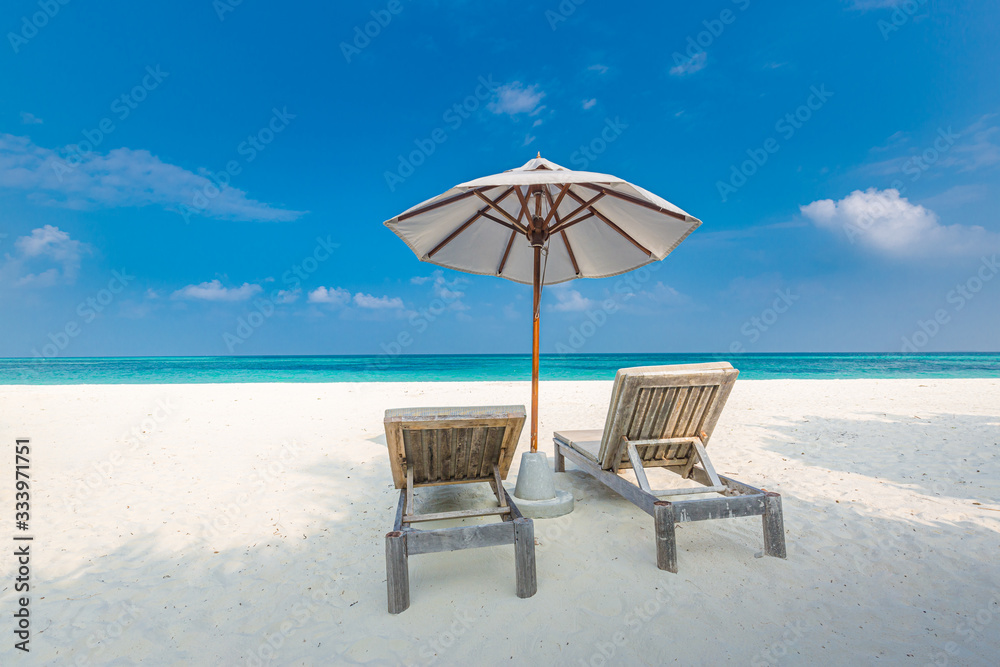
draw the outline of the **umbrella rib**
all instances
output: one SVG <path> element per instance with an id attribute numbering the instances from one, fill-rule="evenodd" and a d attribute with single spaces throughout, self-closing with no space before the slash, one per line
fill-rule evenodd
<path id="1" fill-rule="evenodd" d="M 597 185 L 589 183 L 580 183 L 581 186 L 628 202 L 660 213 L 683 221 L 687 221 L 689 216 L 665 209 L 642 199 L 625 194 Z"/>
<path id="2" fill-rule="evenodd" d="M 483 212 L 481 217 L 490 220 L 507 228 L 516 232 L 519 230 L 509 223 L 501 220 L 489 214 L 490 213 Z"/>
<path id="3" fill-rule="evenodd" d="M 578 223 L 588 219 L 595 216 L 592 212 L 589 212 L 576 219 L 569 222 L 564 222 L 559 224 L 551 230 L 551 233 L 555 233 L 564 231 L 570 227 L 574 226 Z"/>
<path id="4" fill-rule="evenodd" d="M 557 211 L 558 207 L 563 195 L 569 190 L 569 184 L 566 184 L 560 193 L 559 197 L 555 203 L 553 203 L 551 195 L 546 188 L 546 196 L 550 203 L 550 216 L 554 215 L 556 223 L 556 225 L 553 229 L 560 227 L 562 223 Z M 575 276 L 579 277 L 581 273 L 573 251 L 565 231 L 559 231 L 574 269 Z"/>
<path id="5" fill-rule="evenodd" d="M 474 191 L 476 195 L 487 204 L 489 208 L 492 208 L 499 213 L 523 233 L 527 233 L 527 230 L 512 216 L 498 205 L 503 199 L 516 189 L 519 193 L 519 187 L 513 186 L 495 201 L 478 191 Z"/>
<path id="6" fill-rule="evenodd" d="M 487 205 L 478 211 L 465 222 L 456 229 L 447 237 L 426 255 L 428 258 L 432 257 L 452 241 L 476 221 L 481 217 L 487 217 L 486 211 L 490 208 Z M 501 201 L 510 194 L 514 188 L 510 188 L 504 194 L 499 197 L 497 201 Z"/>
<path id="7" fill-rule="evenodd" d="M 652 252 L 643 246 L 631 236 L 590 204 L 587 209 L 599 219 L 621 235 L 627 240 L 632 243 L 635 247 L 648 256 L 652 256 Z M 570 190 L 568 194 L 580 203 L 585 203 L 582 199 Z"/>
<path id="8" fill-rule="evenodd" d="M 479 218 L 484 215 L 488 207 L 485 207 L 478 211 L 464 223 L 461 225 L 427 254 L 428 258 L 432 257 L 447 245 L 471 225 Z"/>
<path id="9" fill-rule="evenodd" d="M 474 195 L 479 190 L 473 189 L 427 206 L 401 215 L 397 217 L 397 223 L 405 220 L 453 203 Z"/>
<path id="10" fill-rule="evenodd" d="M 497 271 L 498 276 L 502 275 L 503 270 L 507 261 L 517 234 L 517 230 L 513 230 L 511 234 Z"/>
<path id="11" fill-rule="evenodd" d="M 563 185 L 554 202 L 548 188 L 543 188 L 550 205 L 550 210 L 543 223 L 543 227 L 547 227 L 551 219 L 555 216 L 558 224 L 559 219 L 556 213 L 558 208 L 569 189 L 570 185 L 568 183 Z"/>
<path id="12" fill-rule="evenodd" d="M 585 202 L 569 214 L 560 223 L 557 219 L 557 224 L 555 228 L 553 228 L 552 232 L 559 231 L 568 227 L 591 216 L 592 213 L 575 220 L 571 218 L 595 203 L 605 196 L 603 193 L 598 193 L 596 196 Z"/>
<path id="13" fill-rule="evenodd" d="M 572 264 L 576 275 L 578 278 L 581 274 L 578 264 L 565 231 L 560 231 L 560 234 L 567 251 Z"/>

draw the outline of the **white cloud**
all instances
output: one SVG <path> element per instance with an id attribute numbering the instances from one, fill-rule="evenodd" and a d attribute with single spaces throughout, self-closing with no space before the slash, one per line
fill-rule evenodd
<path id="1" fill-rule="evenodd" d="M 369 309 L 401 309 L 405 307 L 400 297 L 387 297 L 389 296 L 376 297 L 372 295 L 358 292 L 354 295 L 353 302 L 359 307 Z"/>
<path id="2" fill-rule="evenodd" d="M 522 146 L 528 146 L 532 144 L 537 138 L 538 137 L 528 134 L 526 134 Z"/>
<path id="3" fill-rule="evenodd" d="M 147 288 L 144 294 L 145 298 L 151 300 L 156 300 L 162 297 L 159 292 L 151 288 Z"/>
<path id="4" fill-rule="evenodd" d="M 297 219 L 306 212 L 277 208 L 249 198 L 245 192 L 234 187 L 216 188 L 205 172 L 197 174 L 175 165 L 165 163 L 148 151 L 118 148 L 107 153 L 66 151 L 64 157 L 54 150 L 35 145 L 28 137 L 0 134 L 0 188 L 29 191 L 29 198 L 44 204 L 77 209 L 128 207 L 157 205 L 167 210 L 182 212 L 188 210 L 198 215 L 221 219 L 245 221 L 289 221 Z"/>
<path id="5" fill-rule="evenodd" d="M 591 98 L 582 102 L 582 107 L 584 110 L 588 110 L 594 107 L 597 103 L 597 98 Z"/>
<path id="6" fill-rule="evenodd" d="M 603 75 L 609 71 L 609 67 L 602 64 L 596 64 L 589 67 L 588 68 L 589 71 L 595 71 L 598 73 Z"/>
<path id="7" fill-rule="evenodd" d="M 16 251 L 13 256 L 8 254 L 2 270 L 4 283 L 11 279 L 17 286 L 30 286 L 41 287 L 74 282 L 80 269 L 82 255 L 91 252 L 91 248 L 86 244 L 71 238 L 69 234 L 54 226 L 46 225 L 31 231 L 30 235 L 17 238 L 14 243 Z M 50 266 L 53 262 L 59 265 L 58 269 Z M 36 271 L 20 275 L 32 270 Z"/>
<path id="8" fill-rule="evenodd" d="M 579 291 L 570 289 L 554 289 L 556 298 L 558 302 L 552 306 L 552 310 L 559 312 L 574 312 L 586 310 L 594 307 L 595 302 L 589 298 L 583 297 Z"/>
<path id="9" fill-rule="evenodd" d="M 321 286 L 310 292 L 307 299 L 308 303 L 322 303 L 337 306 L 342 306 L 351 302 L 351 293 L 347 290 L 342 288 Z"/>
<path id="10" fill-rule="evenodd" d="M 651 302 L 667 305 L 681 305 L 689 302 L 689 298 L 674 288 L 658 281 L 655 286 L 650 289 L 646 293 Z"/>
<path id="11" fill-rule="evenodd" d="M 196 285 L 189 285 L 174 292 L 170 298 L 177 299 L 210 301 L 219 302 L 227 302 L 244 301 L 261 292 L 263 288 L 259 285 L 246 283 L 237 288 L 225 288 L 220 281 L 217 279 Z"/>
<path id="12" fill-rule="evenodd" d="M 541 101 L 545 96 L 544 92 L 539 90 L 539 85 L 526 86 L 520 82 L 516 81 L 498 87 L 494 93 L 494 98 L 488 105 L 489 110 L 496 114 L 503 114 L 514 116 L 521 114 L 536 115 L 546 107 L 540 105 Z"/>
<path id="13" fill-rule="evenodd" d="M 687 61 L 678 63 L 668 71 L 672 76 L 683 76 L 697 72 L 704 68 L 707 64 L 707 52 L 701 51 Z"/>
<path id="14" fill-rule="evenodd" d="M 22 111 L 20 114 L 22 124 L 29 125 L 38 124 L 42 124 L 44 121 L 33 114 L 29 112 Z"/>
<path id="15" fill-rule="evenodd" d="M 878 253 L 899 258 L 968 255 L 976 255 L 1000 249 L 1000 234 L 986 230 L 982 227 L 957 224 L 943 226 L 934 212 L 920 205 L 912 204 L 895 189 L 879 190 L 871 188 L 864 192 L 855 191 L 837 202 L 829 199 L 816 201 L 801 207 L 801 212 L 818 227 L 846 235 L 849 240 Z"/>
<path id="16" fill-rule="evenodd" d="M 850 8 L 855 10 L 866 11 L 873 9 L 894 8 L 910 0 L 850 0 L 851 4 Z"/>
<path id="17" fill-rule="evenodd" d="M 301 295 L 301 288 L 296 288 L 292 290 L 279 290 L 274 297 L 275 304 L 288 304 L 296 302 Z"/>

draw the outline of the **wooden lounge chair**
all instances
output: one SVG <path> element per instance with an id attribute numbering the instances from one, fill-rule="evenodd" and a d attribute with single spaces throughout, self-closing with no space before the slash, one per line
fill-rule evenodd
<path id="1" fill-rule="evenodd" d="M 780 494 L 761 490 L 716 473 L 705 450 L 739 372 L 726 362 L 715 363 L 629 368 L 618 370 L 604 430 L 555 432 L 555 471 L 563 472 L 567 458 L 601 482 L 654 517 L 658 568 L 677 573 L 675 523 L 759 515 L 763 517 L 764 546 L 766 555 L 782 558 L 786 556 Z M 704 486 L 651 490 L 644 468 L 661 467 Z M 635 473 L 638 486 L 618 475 L 618 471 L 629 468 Z M 661 500 L 665 496 L 672 497 L 672 501 Z"/>
<path id="2" fill-rule="evenodd" d="M 524 598 L 533 596 L 537 589 L 535 563 L 533 522 L 521 515 L 501 483 L 507 475 L 525 419 L 525 406 L 495 406 L 488 407 L 394 409 L 386 411 L 384 423 L 393 479 L 400 493 L 393 529 L 386 537 L 388 607 L 389 613 L 400 613 L 409 607 L 408 555 L 509 544 L 514 544 L 517 596 Z M 419 514 L 414 504 L 414 488 L 468 483 L 490 483 L 499 506 L 491 508 Z M 414 523 L 481 516 L 499 516 L 503 521 L 446 528 L 419 530 L 413 527 Z"/>

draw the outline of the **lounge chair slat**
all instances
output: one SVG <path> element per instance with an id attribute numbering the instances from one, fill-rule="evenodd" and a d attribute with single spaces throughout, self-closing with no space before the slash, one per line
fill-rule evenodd
<path id="1" fill-rule="evenodd" d="M 566 458 L 655 518 L 658 567 L 674 572 L 678 569 L 674 524 L 680 522 L 762 515 L 766 555 L 785 557 L 780 496 L 767 494 L 759 489 L 717 474 L 708 456 L 707 446 L 739 373 L 729 363 L 717 363 L 620 369 L 617 374 L 603 431 L 563 431 L 554 436 L 557 469 Z M 660 467 L 697 482 L 700 486 L 651 491 L 644 472 L 646 467 Z M 621 467 L 633 467 L 638 484 L 631 483 L 617 474 Z M 688 496 L 685 500 L 661 501 L 658 496 Z M 599 437 L 600 447 L 595 460 L 589 452 Z"/>
<path id="2" fill-rule="evenodd" d="M 501 483 L 507 475 L 525 420 L 524 406 L 499 406 L 478 408 L 420 408 L 385 411 L 386 440 L 394 483 L 401 490 L 393 530 L 385 538 L 389 611 L 398 614 L 409 606 L 408 556 L 422 553 L 507 544 L 515 546 L 516 590 L 519 597 L 528 597 L 536 591 L 533 528 L 531 520 L 523 517 Z M 497 506 L 421 514 L 414 507 L 413 488 L 466 483 L 489 483 L 494 489 Z M 411 524 L 430 521 L 499 515 L 503 520 L 498 523 L 476 524 L 436 530 L 418 530 Z"/>

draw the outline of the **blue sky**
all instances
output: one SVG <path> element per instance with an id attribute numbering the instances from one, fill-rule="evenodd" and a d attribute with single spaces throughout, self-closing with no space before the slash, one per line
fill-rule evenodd
<path id="1" fill-rule="evenodd" d="M 564 166 L 615 174 L 669 199 L 705 223 L 654 271 L 625 278 L 575 281 L 544 291 L 542 352 L 997 351 L 1000 326 L 998 179 L 1000 172 L 999 6 L 994 3 L 851 0 L 811 3 L 732 1 L 622 5 L 598 0 L 503 3 L 439 2 L 263 3 L 201 0 L 168 4 L 10 0 L 0 15 L 0 288 L 0 356 L 437 353 L 530 351 L 530 289 L 507 281 L 446 271 L 421 263 L 381 222 L 461 182 L 521 165 L 538 153 Z"/>

